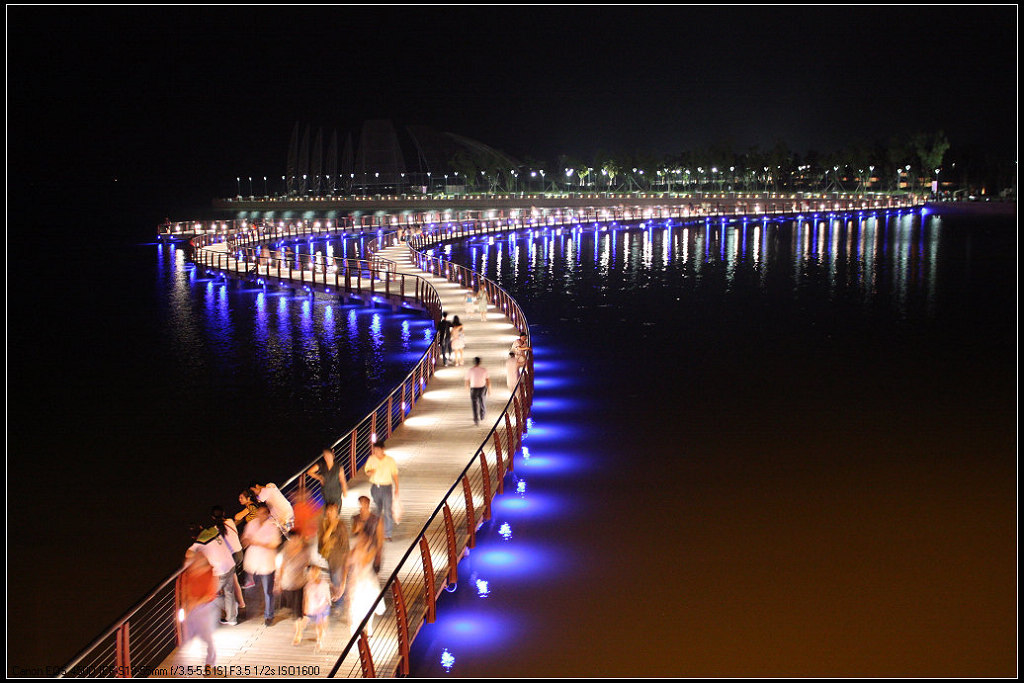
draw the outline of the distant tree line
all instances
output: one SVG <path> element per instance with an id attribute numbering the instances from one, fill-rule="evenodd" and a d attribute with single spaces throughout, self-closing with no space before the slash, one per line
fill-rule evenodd
<path id="1" fill-rule="evenodd" d="M 461 150 L 449 162 L 467 191 L 495 192 L 588 191 L 611 192 L 691 192 L 872 191 L 929 191 L 936 180 L 941 194 L 996 193 L 1010 186 L 1015 191 L 1015 168 L 1010 164 L 1001 165 L 989 157 L 953 147 L 943 131 L 925 132 L 868 145 L 858 144 L 825 153 L 814 151 L 799 154 L 780 141 L 767 150 L 755 146 L 743 150 L 717 145 L 660 156 L 648 153 L 609 153 L 601 150 L 589 158 L 561 155 L 550 162 L 527 158 L 513 168 L 495 158 Z"/>

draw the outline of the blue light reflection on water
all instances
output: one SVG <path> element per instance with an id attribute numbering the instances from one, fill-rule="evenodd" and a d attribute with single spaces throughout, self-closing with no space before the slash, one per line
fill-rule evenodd
<path id="1" fill-rule="evenodd" d="M 438 676 L 447 672 L 442 662 L 445 650 L 457 659 L 450 673 L 457 676 L 486 675 L 498 654 L 509 654 L 530 624 L 520 600 L 523 591 L 535 591 L 538 585 L 556 586 L 571 580 L 576 569 L 570 556 L 549 536 L 536 531 L 578 517 L 580 510 L 573 503 L 573 491 L 565 484 L 574 472 L 581 472 L 594 463 L 576 437 L 577 428 L 565 419 L 590 407 L 580 384 L 573 380 L 574 363 L 549 342 L 538 348 L 535 366 L 549 382 L 537 385 L 526 443 L 529 459 L 518 453 L 514 471 L 506 476 L 504 494 L 496 497 L 492 504 L 492 519 L 478 531 L 477 545 L 459 565 L 460 585 L 454 593 L 441 595 L 436 624 L 424 625 L 413 644 L 412 671 L 413 676 Z M 486 600 L 480 601 L 478 581 L 487 582 Z M 538 341 L 544 336 L 541 332 L 534 337 Z"/>
<path id="2" fill-rule="evenodd" d="M 318 424 L 316 442 L 329 442 L 349 425 L 343 417 L 346 404 L 358 409 L 352 420 L 379 400 L 381 392 L 399 380 L 426 349 L 433 326 L 423 313 L 409 308 L 372 307 L 359 303 L 344 303 L 338 298 L 303 290 L 252 288 L 249 284 L 219 277 L 197 279 L 194 294 L 189 288 L 196 269 L 182 259 L 178 250 L 173 258 L 158 259 L 161 276 L 174 282 L 170 304 L 172 329 L 180 338 L 182 330 L 190 328 L 197 313 L 203 324 L 201 335 L 182 338 L 191 344 L 186 352 L 190 363 L 210 368 L 226 393 L 247 396 L 271 392 L 294 399 L 284 414 L 297 412 L 304 417 L 297 424 Z"/>

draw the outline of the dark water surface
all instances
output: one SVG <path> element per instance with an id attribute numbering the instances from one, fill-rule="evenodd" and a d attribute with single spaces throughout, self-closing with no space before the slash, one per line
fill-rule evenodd
<path id="1" fill-rule="evenodd" d="M 1013 675 L 1016 668 L 1016 239 L 1014 218 L 904 215 L 877 219 L 736 225 L 651 226 L 630 232 L 550 231 L 452 247 L 449 256 L 495 277 L 524 305 L 534 335 L 538 377 L 528 460 L 518 467 L 478 546 L 460 566 L 460 586 L 442 599 L 438 623 L 424 627 L 413 647 L 414 676 L 942 676 Z"/>
<path id="2" fill-rule="evenodd" d="M 79 241 L 48 245 L 48 258 L 34 264 L 14 263 L 23 276 L 8 292 L 8 670 L 62 665 L 181 563 L 189 522 L 206 520 L 214 503 L 236 512 L 238 492 L 252 479 L 284 482 L 372 409 L 403 378 L 429 345 L 434 326 L 424 314 L 295 295 L 289 290 L 259 290 L 208 278 L 184 260 L 182 249 L 151 244 L 106 247 Z M 70 262 L 81 266 L 52 268 L 46 266 Z"/>

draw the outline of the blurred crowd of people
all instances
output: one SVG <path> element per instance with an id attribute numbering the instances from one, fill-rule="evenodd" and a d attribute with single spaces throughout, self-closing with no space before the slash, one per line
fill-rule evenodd
<path id="1" fill-rule="evenodd" d="M 239 511 L 228 517 L 221 505 L 213 506 L 209 520 L 191 526 L 192 543 L 186 551 L 180 591 L 185 642 L 197 636 L 207 644 L 206 665 L 216 663 L 216 651 L 212 635 L 217 625 L 236 626 L 240 619 L 256 617 L 261 601 L 264 626 L 272 626 L 279 611 L 288 611 L 294 621 L 293 645 L 301 644 L 310 621 L 315 626 L 316 648 L 323 649 L 332 613 L 347 615 L 352 634 L 367 616 L 367 635 L 372 635 L 374 613 L 383 614 L 385 606 L 383 599 L 372 609 L 381 591 L 379 577 L 384 545 L 390 540 L 396 520 L 399 478 L 397 464 L 385 451 L 384 442 L 377 442 L 363 468 L 370 485 L 370 495 L 358 496 L 358 509 L 347 517 L 341 512 L 348 489 L 345 467 L 329 448 L 306 473 L 321 484 L 317 496 L 302 488 L 289 499 L 275 484 L 253 481 L 238 495 Z"/>

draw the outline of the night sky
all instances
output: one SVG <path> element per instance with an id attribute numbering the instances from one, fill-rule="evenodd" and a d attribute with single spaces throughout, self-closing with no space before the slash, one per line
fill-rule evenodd
<path id="1" fill-rule="evenodd" d="M 34 216 L 46 214 L 49 233 L 128 244 L 152 240 L 158 221 L 211 216 L 210 199 L 235 194 L 235 177 L 279 178 L 284 171 L 291 132 L 296 122 L 345 134 L 367 119 L 389 118 L 400 124 L 421 124 L 473 138 L 517 157 L 552 161 L 562 154 L 588 158 L 598 152 L 664 154 L 719 145 L 741 150 L 783 142 L 796 151 L 823 151 L 941 128 L 955 147 L 978 150 L 1006 163 L 1017 156 L 1017 7 L 1003 6 L 820 7 L 299 7 L 7 7 L 7 215 L 9 330 L 29 331 L 32 284 L 46 258 L 20 258 L 22 247 L 44 248 Z M 39 460 L 8 455 L 7 509 L 29 506 L 15 482 L 39 475 Z M 80 235 L 83 215 L 110 216 L 110 235 Z M 43 445 L 51 467 L 58 467 L 68 439 L 55 424 L 52 443 Z M 9 416 L 18 418 L 17 397 L 9 382 Z M 87 644 L 61 643 L 61 651 Z M 66 501 L 41 501 L 58 509 Z"/>
<path id="2" fill-rule="evenodd" d="M 714 145 L 770 147 L 781 140 L 796 151 L 823 151 L 924 131 L 944 130 L 954 146 L 983 150 L 1005 160 L 1016 159 L 1016 7 L 574 7 L 381 7 L 174 7 L 148 8 L 8 7 L 8 189 L 120 191 L 150 198 L 153 214 L 190 217 L 212 197 L 235 194 L 235 176 L 278 177 L 283 173 L 291 131 L 296 121 L 344 134 L 369 118 L 390 118 L 401 124 L 424 124 L 477 139 L 517 157 L 553 161 L 562 153 L 586 158 L 598 151 L 667 154 Z"/>

